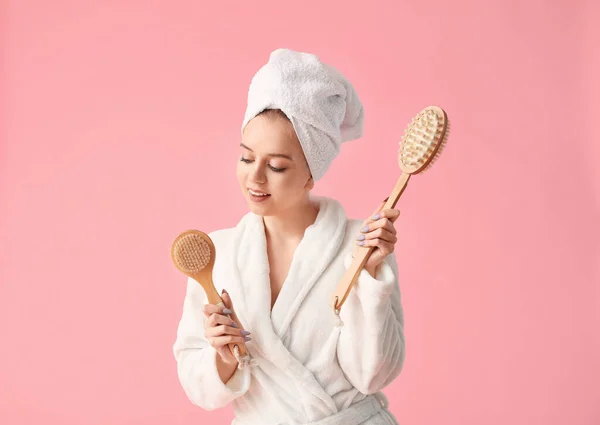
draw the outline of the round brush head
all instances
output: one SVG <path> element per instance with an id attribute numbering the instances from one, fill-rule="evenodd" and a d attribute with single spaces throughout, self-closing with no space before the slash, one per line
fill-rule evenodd
<path id="1" fill-rule="evenodd" d="M 176 267 L 182 272 L 188 275 L 197 273 L 203 270 L 210 264 L 214 263 L 214 256 L 215 248 L 213 243 L 209 236 L 202 232 L 197 230 L 188 230 L 178 235 L 173 242 L 171 249 L 171 257 Z"/>
<path id="2" fill-rule="evenodd" d="M 449 133 L 449 121 L 446 113 L 442 108 L 435 106 L 429 106 L 416 115 L 406 129 L 400 143 L 398 159 L 400 167 L 404 173 L 417 174 L 429 168 L 440 155 L 446 143 Z"/>

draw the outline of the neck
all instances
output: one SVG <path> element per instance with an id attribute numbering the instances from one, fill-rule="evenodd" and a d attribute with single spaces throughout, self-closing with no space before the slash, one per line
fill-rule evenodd
<path id="1" fill-rule="evenodd" d="M 263 217 L 265 229 L 265 233 L 268 240 L 278 242 L 297 242 L 301 240 L 307 228 L 315 222 L 319 211 L 319 207 L 317 203 L 308 199 L 303 203 L 293 207 L 276 215 Z"/>

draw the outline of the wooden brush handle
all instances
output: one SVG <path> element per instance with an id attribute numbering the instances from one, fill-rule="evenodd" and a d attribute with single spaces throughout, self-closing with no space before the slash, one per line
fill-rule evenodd
<path id="1" fill-rule="evenodd" d="M 376 247 L 361 247 L 358 250 L 351 264 L 342 277 L 330 301 L 330 305 L 334 311 L 339 311 L 347 298 L 350 291 L 356 282 L 361 271 L 375 248 Z M 394 208 L 405 189 L 412 174 L 407 173 L 403 173 L 398 180 L 390 196 L 381 210 Z"/>
<path id="2" fill-rule="evenodd" d="M 245 344 L 230 343 L 228 345 L 233 356 L 234 355 L 235 357 L 235 353 L 234 349 L 237 344 L 239 350 L 239 354 L 242 358 L 248 354 Z M 232 314 L 226 315 L 229 317 L 239 326 L 241 326 L 240 321 L 234 311 Z M 223 302 L 221 301 L 218 305 L 224 306 Z"/>
<path id="3" fill-rule="evenodd" d="M 211 304 L 222 306 L 225 306 L 222 299 L 216 290 L 213 283 L 211 275 L 207 275 L 203 280 L 203 282 L 206 282 L 206 286 L 203 285 L 203 287 L 207 296 L 207 301 Z M 238 344 L 239 354 L 242 358 L 248 354 L 245 344 L 230 343 L 228 345 L 232 354 L 235 355 L 234 348 Z M 231 318 L 236 324 L 241 327 L 241 323 L 234 311 L 233 313 L 227 316 Z"/>

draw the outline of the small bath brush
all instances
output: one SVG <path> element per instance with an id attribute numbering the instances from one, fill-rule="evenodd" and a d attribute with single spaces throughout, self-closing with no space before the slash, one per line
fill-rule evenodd
<path id="1" fill-rule="evenodd" d="M 171 258 L 177 269 L 198 282 L 204 290 L 207 297 L 208 302 L 215 305 L 224 306 L 223 302 L 213 283 L 212 275 L 215 259 L 216 252 L 214 244 L 208 235 L 198 230 L 187 230 L 176 237 L 171 248 Z M 251 363 L 250 356 L 245 346 L 232 343 L 228 345 L 232 353 L 238 361 L 238 368 L 242 369 Z M 241 324 L 234 312 L 230 317 L 241 326 Z"/>
<path id="2" fill-rule="evenodd" d="M 440 155 L 449 135 L 449 120 L 444 110 L 436 106 L 430 106 L 420 111 L 413 119 L 406 129 L 400 143 L 398 154 L 398 161 L 402 173 L 383 209 L 394 208 L 412 175 L 420 173 L 432 166 L 434 162 Z M 331 299 L 330 304 L 339 319 L 339 311 L 355 283 L 362 269 L 376 247 L 360 247 L 351 265 L 341 279 Z"/>

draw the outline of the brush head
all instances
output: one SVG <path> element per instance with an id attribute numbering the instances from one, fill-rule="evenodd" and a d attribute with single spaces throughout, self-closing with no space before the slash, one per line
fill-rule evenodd
<path id="1" fill-rule="evenodd" d="M 407 128 L 400 142 L 398 159 L 400 167 L 404 173 L 415 174 L 419 173 L 430 167 L 440 155 L 446 143 L 449 133 L 449 121 L 445 112 L 442 108 L 435 106 L 429 106 L 417 114 Z"/>
<path id="2" fill-rule="evenodd" d="M 202 232 L 197 230 L 188 230 L 178 235 L 173 242 L 171 249 L 171 256 L 174 264 L 180 271 L 188 275 L 195 275 L 214 263 L 215 252 L 215 248 L 213 243 L 209 236 Z"/>

